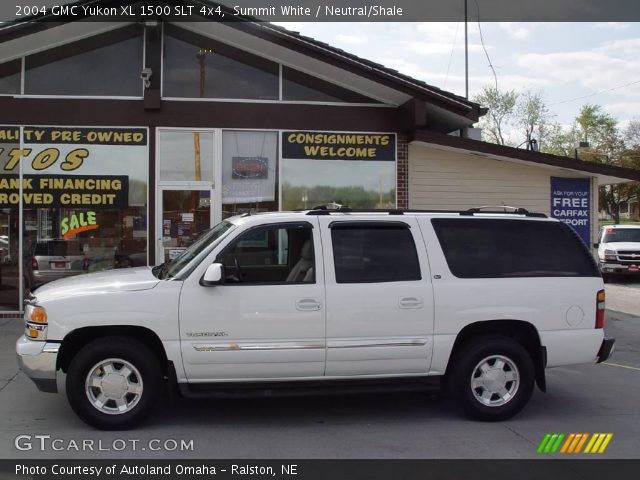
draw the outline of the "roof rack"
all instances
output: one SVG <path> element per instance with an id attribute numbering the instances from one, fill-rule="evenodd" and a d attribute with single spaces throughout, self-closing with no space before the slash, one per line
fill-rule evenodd
<path id="1" fill-rule="evenodd" d="M 465 210 L 413 209 L 356 209 L 343 205 L 332 203 L 330 204 L 316 206 L 306 212 L 306 215 L 329 215 L 332 213 L 386 213 L 390 215 L 402 215 L 406 213 L 441 213 L 458 214 L 462 216 L 472 216 L 476 214 L 496 214 L 523 215 L 528 217 L 547 218 L 544 213 L 532 212 L 520 207 L 514 207 L 501 205 L 499 206 L 485 206 L 477 207 Z"/>
<path id="2" fill-rule="evenodd" d="M 466 215 L 470 216 L 483 213 L 488 214 L 509 214 L 524 215 L 530 217 L 546 218 L 546 214 L 535 212 L 530 212 L 526 209 L 519 207 L 500 205 L 494 206 L 482 206 L 468 209 L 460 212 L 460 215 Z"/>

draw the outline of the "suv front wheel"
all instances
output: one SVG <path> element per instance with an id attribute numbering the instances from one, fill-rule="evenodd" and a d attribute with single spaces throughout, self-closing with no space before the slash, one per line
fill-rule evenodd
<path id="1" fill-rule="evenodd" d="M 466 414 L 472 418 L 487 421 L 501 421 L 512 417 L 524 407 L 532 395 L 535 379 L 535 371 L 531 356 L 521 344 L 507 337 L 495 335 L 474 338 L 466 342 L 456 356 L 448 380 L 450 392 Z"/>
<path id="2" fill-rule="evenodd" d="M 90 425 L 103 430 L 126 430 L 139 424 L 148 416 L 158 402 L 161 391 L 162 374 L 157 357 L 147 346 L 140 342 L 126 337 L 113 336 L 96 340 L 88 344 L 79 351 L 72 361 L 67 374 L 66 387 L 67 396 L 72 408 L 81 419 Z"/>

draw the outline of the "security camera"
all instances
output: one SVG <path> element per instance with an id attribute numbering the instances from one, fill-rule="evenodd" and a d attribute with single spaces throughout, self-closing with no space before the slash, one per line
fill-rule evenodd
<path id="1" fill-rule="evenodd" d="M 150 84 L 150 79 L 153 73 L 151 68 L 144 68 L 141 72 L 140 76 L 144 83 L 145 88 L 149 88 Z"/>

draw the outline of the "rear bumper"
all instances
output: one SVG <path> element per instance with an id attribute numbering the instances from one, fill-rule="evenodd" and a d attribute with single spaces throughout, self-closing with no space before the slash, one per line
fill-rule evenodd
<path id="1" fill-rule="evenodd" d="M 55 343 L 30 340 L 23 335 L 17 340 L 16 345 L 17 360 L 20 368 L 36 385 L 38 389 L 44 392 L 57 393 L 56 371 L 57 359 L 60 343 Z"/>
<path id="2" fill-rule="evenodd" d="M 610 337 L 605 337 L 602 342 L 601 346 L 598 353 L 596 362 L 599 363 L 606 361 L 612 355 L 614 348 L 615 339 Z"/>

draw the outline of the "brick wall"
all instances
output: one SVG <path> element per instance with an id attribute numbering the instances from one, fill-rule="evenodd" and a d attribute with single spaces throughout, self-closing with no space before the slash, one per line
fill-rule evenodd
<path id="1" fill-rule="evenodd" d="M 397 178 L 396 182 L 397 194 L 397 208 L 405 209 L 409 207 L 408 196 L 408 149 L 407 136 L 403 134 L 397 134 Z"/>

